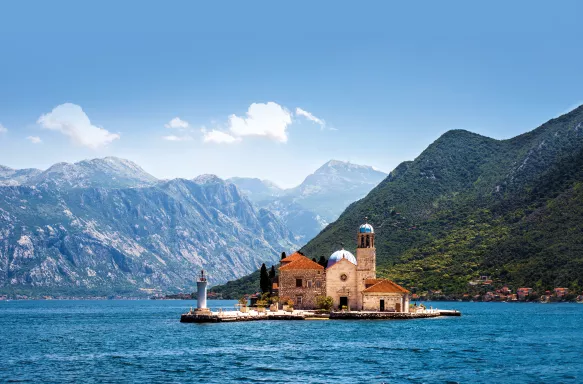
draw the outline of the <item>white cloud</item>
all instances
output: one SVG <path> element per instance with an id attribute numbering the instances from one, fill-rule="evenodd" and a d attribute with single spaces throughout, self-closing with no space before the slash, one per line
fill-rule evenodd
<path id="1" fill-rule="evenodd" d="M 254 136 L 263 136 L 279 142 L 287 142 L 287 128 L 292 122 L 292 115 L 288 110 L 274 102 L 266 103 L 253 103 L 249 108 L 245 117 L 241 117 L 234 115 L 229 116 L 228 125 L 228 129 L 231 135 L 235 137 Z"/>
<path id="2" fill-rule="evenodd" d="M 266 103 L 254 103 L 250 105 L 244 117 L 233 114 L 229 116 L 226 130 L 215 130 L 207 131 L 204 127 L 201 131 L 204 133 L 203 140 L 206 143 L 222 143 L 226 144 L 233 143 L 240 141 L 247 136 L 256 136 L 265 137 L 278 142 L 287 142 L 287 128 L 292 122 L 292 115 L 288 110 L 274 102 Z"/>
<path id="3" fill-rule="evenodd" d="M 166 124 L 165 125 L 166 128 L 170 129 L 174 128 L 175 129 L 186 129 L 189 127 L 189 123 L 187 121 L 183 120 L 178 117 L 175 117 Z"/>
<path id="4" fill-rule="evenodd" d="M 7 128 L 5 128 L 0 122 L 0 133 L 6 133 L 8 131 Z"/>
<path id="5" fill-rule="evenodd" d="M 42 141 L 40 137 L 36 136 L 29 136 L 25 138 L 31 142 L 31 143 L 36 144 L 42 143 Z"/>
<path id="6" fill-rule="evenodd" d="M 165 136 L 161 137 L 165 140 L 170 141 L 187 141 L 192 140 L 192 137 L 187 135 L 181 136 L 171 135 L 167 135 L 169 136 Z"/>
<path id="7" fill-rule="evenodd" d="M 315 123 L 320 125 L 322 129 L 323 129 L 326 125 L 325 121 L 313 115 L 313 114 L 298 107 L 295 112 L 296 116 L 302 116 L 311 121 Z"/>
<path id="8" fill-rule="evenodd" d="M 51 130 L 58 131 L 70 137 L 76 143 L 94 149 L 104 146 L 120 138 L 118 134 L 111 133 L 105 129 L 91 124 L 89 119 L 80 106 L 69 103 L 65 103 L 56 107 L 50 112 L 41 116 L 37 122 L 44 128 Z"/>
<path id="9" fill-rule="evenodd" d="M 208 131 L 203 127 L 202 132 L 204 133 L 203 140 L 206 143 L 232 143 L 243 140 L 245 136 L 256 136 L 265 137 L 272 140 L 283 143 L 287 142 L 288 138 L 288 128 L 292 123 L 293 113 L 284 107 L 274 102 L 269 102 L 265 103 L 255 103 L 251 104 L 247 111 L 245 116 L 229 115 L 225 130 L 216 130 Z M 300 108 L 296 108 L 295 115 L 300 116 L 320 125 L 322 129 L 326 127 L 326 122 L 311 113 Z M 327 129 L 335 130 L 332 127 Z"/>
<path id="10" fill-rule="evenodd" d="M 205 143 L 209 143 L 228 144 L 237 142 L 242 140 L 241 138 L 235 137 L 227 133 L 222 131 L 216 130 L 207 131 L 206 129 L 202 129 L 203 135 L 203 140 Z"/>

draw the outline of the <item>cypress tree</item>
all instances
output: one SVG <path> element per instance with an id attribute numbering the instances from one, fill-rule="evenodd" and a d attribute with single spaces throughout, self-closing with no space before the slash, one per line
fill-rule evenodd
<path id="1" fill-rule="evenodd" d="M 286 257 L 286 253 L 284 252 L 283 251 L 281 255 L 281 259 L 287 258 Z"/>
<path id="2" fill-rule="evenodd" d="M 271 285 L 267 270 L 265 263 L 263 263 L 261 267 L 260 274 L 260 286 L 262 293 L 269 293 L 270 291 Z"/>
<path id="3" fill-rule="evenodd" d="M 327 261 L 325 257 L 323 256 L 321 256 L 318 262 L 318 264 L 319 264 L 325 268 L 326 268 L 327 264 Z"/>
<path id="4" fill-rule="evenodd" d="M 269 277 L 272 281 L 276 276 L 276 272 L 274 267 L 272 264 L 269 274 Z"/>

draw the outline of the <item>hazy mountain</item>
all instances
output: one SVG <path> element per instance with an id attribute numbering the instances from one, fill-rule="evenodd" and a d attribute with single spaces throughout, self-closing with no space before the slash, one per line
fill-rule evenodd
<path id="1" fill-rule="evenodd" d="M 330 221 L 336 219 L 350 203 L 364 196 L 388 175 L 369 166 L 355 164 L 335 160 L 331 160 L 322 166 L 309 176 L 297 187 L 286 191 L 286 196 L 302 206 L 314 210 L 325 220 Z"/>
<path id="2" fill-rule="evenodd" d="M 335 160 L 331 160 L 319 168 L 305 179 L 298 187 L 282 190 L 270 182 L 257 179 L 236 178 L 230 179 L 257 205 L 268 209 L 278 215 L 296 235 L 300 242 L 307 241 L 316 235 L 330 222 L 336 219 L 348 205 L 354 201 L 363 197 L 382 180 L 388 175 L 369 166 L 358 165 Z"/>
<path id="3" fill-rule="evenodd" d="M 13 185 L 19 185 L 25 183 L 30 179 L 42 173 L 42 171 L 38 169 L 20 169 L 18 170 L 7 167 L 0 165 L 0 186 Z"/>
<path id="4" fill-rule="evenodd" d="M 4 291 L 25 290 L 49 293 L 134 293 L 141 289 L 160 288 L 166 291 L 193 290 L 196 274 L 203 268 L 208 271 L 212 283 L 219 283 L 251 272 L 263 262 L 276 261 L 282 249 L 294 249 L 293 236 L 284 224 L 269 211 L 258 209 L 232 184 L 211 175 L 191 180 L 179 179 L 159 182 L 136 165 L 126 160 L 107 158 L 80 162 L 75 164 L 58 164 L 28 180 L 22 185 L 0 187 L 0 289 Z"/>
<path id="5" fill-rule="evenodd" d="M 242 192 L 248 196 L 250 200 L 260 205 L 273 200 L 279 197 L 283 194 L 284 190 L 276 185 L 276 184 L 268 180 L 263 180 L 256 178 L 232 177 L 234 178 L 227 179 L 227 181 L 234 183 Z"/>

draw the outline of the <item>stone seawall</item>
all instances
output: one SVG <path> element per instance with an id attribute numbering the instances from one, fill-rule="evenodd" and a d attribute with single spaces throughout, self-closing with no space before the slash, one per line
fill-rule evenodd
<path id="1" fill-rule="evenodd" d="M 305 317 L 301 315 L 275 315 L 253 316 L 236 316 L 238 317 L 231 316 L 209 315 L 190 314 L 182 314 L 181 317 L 180 322 L 187 323 L 206 323 L 229 322 L 255 321 L 268 320 L 305 320 Z"/>
<path id="2" fill-rule="evenodd" d="M 430 318 L 442 316 L 439 312 L 427 313 L 410 313 L 388 312 L 332 312 L 330 315 L 330 319 L 358 320 L 393 319 L 400 320 L 424 318 Z"/>
<path id="3" fill-rule="evenodd" d="M 292 313 L 286 313 L 282 311 L 274 313 L 263 313 L 245 314 L 233 311 L 229 312 L 215 312 L 199 313 L 193 312 L 182 314 L 179 322 L 188 323 L 208 323 L 231 322 L 256 321 L 267 320 L 295 320 L 318 319 L 343 320 L 399 320 L 429 318 L 444 316 L 461 316 L 460 311 L 444 311 L 434 310 L 430 312 L 418 313 L 383 312 L 366 312 L 362 311 L 342 312 L 331 312 L 329 315 L 307 311 Z"/>

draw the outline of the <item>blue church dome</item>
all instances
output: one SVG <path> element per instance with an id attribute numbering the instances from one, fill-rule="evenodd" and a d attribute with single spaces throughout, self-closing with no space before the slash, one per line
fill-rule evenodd
<path id="1" fill-rule="evenodd" d="M 333 253 L 330 257 L 327 263 L 327 268 L 329 268 L 344 258 L 346 259 L 355 265 L 357 265 L 357 261 L 354 255 L 348 251 L 347 251 L 343 249 Z"/>
<path id="2" fill-rule="evenodd" d="M 374 229 L 370 224 L 366 223 L 359 227 L 359 232 L 362 233 L 374 233 Z"/>

